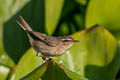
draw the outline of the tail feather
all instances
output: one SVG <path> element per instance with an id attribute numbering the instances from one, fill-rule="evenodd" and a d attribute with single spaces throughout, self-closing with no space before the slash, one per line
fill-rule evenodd
<path id="1" fill-rule="evenodd" d="M 31 32 L 32 31 L 33 31 L 32 29 L 23 18 L 22 16 L 19 16 L 20 22 L 19 21 L 16 21 L 25 31 Z M 21 23 L 20 23 L 21 22 Z"/>
<path id="2" fill-rule="evenodd" d="M 22 17 L 23 16 L 19 16 L 20 20 L 21 21 L 16 21 L 28 34 L 29 38 L 36 40 L 40 40 L 40 41 L 44 40 L 44 39 L 46 35 L 32 30 L 32 29 Z"/>

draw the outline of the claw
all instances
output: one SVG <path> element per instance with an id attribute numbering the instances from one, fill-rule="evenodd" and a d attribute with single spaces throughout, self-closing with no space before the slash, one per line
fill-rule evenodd
<path id="1" fill-rule="evenodd" d="M 41 58 L 44 60 L 46 60 L 46 57 L 44 56 Z"/>
<path id="2" fill-rule="evenodd" d="M 42 56 L 42 59 L 48 61 L 52 60 L 53 59 L 48 56 Z"/>

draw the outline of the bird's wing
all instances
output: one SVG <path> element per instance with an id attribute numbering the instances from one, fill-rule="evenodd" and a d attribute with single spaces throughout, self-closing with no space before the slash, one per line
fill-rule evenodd
<path id="1" fill-rule="evenodd" d="M 31 35 L 42 41 L 44 41 L 46 36 L 48 36 L 44 34 L 39 32 L 33 32 L 35 31 L 31 32 Z"/>
<path id="2" fill-rule="evenodd" d="M 56 41 L 56 37 L 52 37 L 44 34 L 43 33 L 35 32 L 30 32 L 30 36 L 35 37 L 33 38 L 39 40 L 43 42 L 49 46 L 53 46 L 54 47 L 58 45 L 59 43 L 57 39 Z"/>
<path id="3" fill-rule="evenodd" d="M 54 47 L 58 45 L 59 45 L 60 42 L 59 41 L 56 37 L 47 36 L 44 41 L 45 41 L 45 43 L 49 45 Z"/>

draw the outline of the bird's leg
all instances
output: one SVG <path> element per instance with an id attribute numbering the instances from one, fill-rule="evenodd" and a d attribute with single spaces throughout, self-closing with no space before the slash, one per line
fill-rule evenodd
<path id="1" fill-rule="evenodd" d="M 44 56 L 40 53 L 35 54 L 39 57 L 43 57 Z"/>
<path id="2" fill-rule="evenodd" d="M 39 57 L 42 57 L 43 60 L 46 60 L 46 56 L 44 56 L 40 53 L 35 54 Z"/>
<path id="3" fill-rule="evenodd" d="M 49 56 L 47 56 L 46 59 L 48 61 L 55 60 Z"/>
<path id="4" fill-rule="evenodd" d="M 46 60 L 49 60 L 52 59 L 48 56 L 47 55 Z"/>
<path id="5" fill-rule="evenodd" d="M 48 56 L 43 56 L 42 59 L 48 61 L 52 59 L 53 58 L 51 58 Z"/>
<path id="6" fill-rule="evenodd" d="M 45 60 L 46 60 L 46 56 L 42 56 L 42 59 Z"/>
<path id="7" fill-rule="evenodd" d="M 37 53 L 38 58 L 39 57 L 42 57 L 43 60 L 49 60 L 52 59 L 48 56 L 44 56 L 40 53 Z"/>

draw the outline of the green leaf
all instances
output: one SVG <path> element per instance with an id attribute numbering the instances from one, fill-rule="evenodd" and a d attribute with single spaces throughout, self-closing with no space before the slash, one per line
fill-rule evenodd
<path id="1" fill-rule="evenodd" d="M 59 20 L 63 6 L 64 2 L 64 0 L 46 0 L 45 3 L 45 15 L 46 19 L 45 17 L 46 23 L 46 27 L 47 33 L 51 35 L 52 33 L 53 35 L 54 30 L 55 30 Z"/>
<path id="2" fill-rule="evenodd" d="M 8 75 L 13 67 L 15 66 L 15 63 L 13 61 L 7 54 L 3 48 L 3 39 L 2 41 L 3 33 L 2 22 L 0 22 L 0 80 L 4 80 L 8 79 Z"/>
<path id="3" fill-rule="evenodd" d="M 103 26 L 112 32 L 118 32 L 120 31 L 120 27 L 119 27 L 120 25 L 120 21 L 119 23 L 120 19 L 120 14 L 119 16 L 120 12 L 119 10 L 120 0 L 114 0 L 116 1 L 112 0 L 90 0 L 87 11 L 86 16 L 86 27 L 90 27 L 95 24 L 99 24 Z"/>
<path id="4" fill-rule="evenodd" d="M 21 59 L 18 64 L 16 68 L 15 74 L 14 77 L 15 75 L 15 80 L 23 79 L 26 80 L 38 80 L 36 79 L 41 78 L 43 80 L 49 79 L 50 80 L 56 80 L 56 79 L 60 80 L 58 79 L 63 80 L 67 80 L 71 79 L 80 80 L 85 80 L 87 79 L 83 77 L 76 73 L 74 73 L 70 71 L 60 67 L 64 67 L 62 65 L 58 65 L 57 63 L 52 60 L 48 61 L 44 63 L 43 63 L 43 59 L 42 61 L 41 57 L 37 57 L 34 50 L 32 49 L 30 49 L 30 51 L 29 49 Z M 42 62 L 43 64 L 41 64 Z"/>
<path id="5" fill-rule="evenodd" d="M 0 65 L 0 80 L 7 80 L 7 77 L 10 71 L 10 68 L 6 67 L 2 65 Z"/>
<path id="6" fill-rule="evenodd" d="M 7 67 L 11 68 L 15 66 L 15 64 L 11 59 L 6 53 L 3 49 L 0 48 L 0 65 L 3 65 Z"/>
<path id="7" fill-rule="evenodd" d="M 69 70 L 65 70 L 66 73 L 69 78 L 73 80 L 88 80 L 88 79 L 76 73 Z"/>
<path id="8" fill-rule="evenodd" d="M 24 80 L 37 80 L 43 75 L 47 68 L 48 64 L 48 62 L 46 62 L 44 63 L 36 68 L 36 69 L 24 77 L 20 79 Z"/>
<path id="9" fill-rule="evenodd" d="M 49 60 L 51 61 L 47 61 L 38 67 L 33 71 L 23 78 L 20 79 L 23 80 L 38 80 L 39 78 L 43 80 L 49 80 L 47 79 L 52 80 L 72 80 L 70 79 L 74 80 L 72 79 L 77 80 L 87 80 L 87 79 L 83 77 L 78 74 L 72 72 L 64 69 L 63 66 L 58 64 L 53 61 L 55 60 Z"/>
<path id="10" fill-rule="evenodd" d="M 61 19 L 63 20 L 67 18 L 65 17 L 70 17 L 70 13 L 74 11 L 72 10 L 74 10 L 76 5 L 73 0 L 65 0 L 63 8 L 61 14 Z"/>
<path id="11" fill-rule="evenodd" d="M 2 44 L 3 40 L 2 39 L 3 35 L 3 31 L 1 30 L 3 30 L 1 26 L 3 25 L 1 23 L 0 26 L 0 65 L 3 65 L 9 67 L 13 67 L 14 65 L 14 63 L 11 59 L 7 54 L 3 48 L 3 42 Z"/>
<path id="12" fill-rule="evenodd" d="M 112 34 L 116 37 L 116 38 L 119 43 L 120 46 L 120 32 L 116 32 Z"/>
<path id="13" fill-rule="evenodd" d="M 70 79 L 65 73 L 59 65 L 53 62 L 49 62 L 48 67 L 46 71 L 42 76 L 41 79 L 44 80 L 48 80 L 46 79 L 53 80 L 70 80 Z"/>
<path id="14" fill-rule="evenodd" d="M 13 15 L 15 15 L 17 11 L 21 9 L 25 4 L 29 2 L 29 0 L 16 0 L 18 1 L 14 0 L 8 0 L 10 1 L 6 0 L 0 0 L 0 21 L 5 22 L 10 19 Z"/>
<path id="15" fill-rule="evenodd" d="M 69 29 L 67 23 L 66 24 L 65 22 L 61 24 L 59 28 L 58 26 L 58 28 L 55 32 L 54 35 L 56 36 L 60 36 L 58 35 L 62 36 L 70 34 L 69 33 Z"/>
<path id="16" fill-rule="evenodd" d="M 13 21 L 13 17 L 14 17 L 13 15 L 28 2 L 27 0 L 16 0 L 18 1 L 12 0 L 7 1 L 9 0 L 0 0 L 0 47 L 2 50 L 6 50 L 6 51 L 11 58 L 12 58 L 16 63 L 19 58 L 17 57 L 20 57 L 20 53 L 23 51 L 24 51 L 25 48 L 22 47 L 23 50 L 18 50 L 20 49 L 20 45 L 23 44 L 24 44 L 24 42 L 20 43 L 18 42 L 22 41 L 20 36 L 16 34 L 20 34 L 19 31 L 20 30 L 17 30 L 15 26 L 16 26 L 16 21 L 15 17 Z M 11 19 L 12 17 L 12 21 Z"/>
<path id="17" fill-rule="evenodd" d="M 87 4 L 87 0 L 74 0 L 77 2 L 81 5 L 86 5 Z"/>
<path id="18" fill-rule="evenodd" d="M 90 2 L 87 10 L 86 21 L 86 27 L 90 27 L 90 26 L 95 24 L 99 24 L 105 27 L 106 28 L 115 36 L 119 43 L 120 45 L 120 35 L 119 37 L 120 33 L 120 21 L 119 23 L 120 19 L 120 14 L 119 16 L 120 12 L 119 9 L 120 1 L 118 0 L 113 1 L 115 0 L 98 0 L 100 1 L 96 0 L 90 0 Z"/>
<path id="19" fill-rule="evenodd" d="M 120 58 L 120 50 L 118 46 L 117 41 L 115 39 L 107 30 L 100 26 L 97 25 L 93 27 L 82 31 L 74 34 L 72 35 L 75 39 L 80 41 L 80 42 L 75 44 L 69 51 L 71 53 L 73 64 L 73 68 L 75 72 L 77 72 L 82 75 L 87 77 L 88 79 L 93 80 L 114 80 L 118 71 L 120 64 L 119 62 Z"/>
<path id="20" fill-rule="evenodd" d="M 31 49 L 26 52 L 20 60 L 16 68 L 16 71 L 15 71 L 15 80 L 18 80 L 34 70 L 36 67 L 38 67 L 41 63 L 43 63 L 41 57 L 38 57 L 36 56 L 36 52 L 33 49 Z M 43 68 L 42 69 L 43 69 Z M 44 70 L 43 71 L 44 71 Z"/>
<path id="21" fill-rule="evenodd" d="M 75 14 L 74 17 L 74 23 L 77 29 L 77 30 L 81 30 L 84 29 L 84 23 L 85 25 L 84 21 L 85 22 L 84 18 L 84 14 L 82 13 L 83 14 L 78 13 L 80 14 Z"/>
<path id="22" fill-rule="evenodd" d="M 55 59 L 56 62 L 60 64 L 63 64 L 65 67 L 66 68 L 69 70 L 74 71 L 74 63 L 72 59 L 72 56 L 68 50 L 65 54 L 56 58 Z"/>
<path id="23" fill-rule="evenodd" d="M 17 21 L 19 16 L 23 16 L 24 19 L 31 25 L 33 29 L 39 31 L 43 32 L 45 31 L 44 28 L 45 21 L 44 20 L 44 0 L 21 0 L 23 1 L 19 0 L 15 1 L 16 0 L 11 0 L 9 1 L 5 0 L 2 2 L 5 2 L 3 6 L 3 3 L 1 2 L 2 4 L 0 9 L 2 8 L 2 10 L 1 9 L 0 11 L 2 11 L 2 15 L 1 13 L 0 19 L 3 23 L 1 24 L 4 24 L 0 27 L 2 27 L 2 35 L 1 39 L 4 41 L 0 42 L 4 44 L 4 47 L 9 56 L 13 59 L 16 64 L 17 64 L 17 63 L 21 57 L 29 47 L 30 47 L 28 38 L 26 34 L 20 27 L 16 22 L 16 19 Z"/>
<path id="24" fill-rule="evenodd" d="M 63 64 L 65 67 L 66 68 L 72 71 L 74 71 L 82 75 L 82 76 L 86 76 L 88 79 L 93 80 L 111 80 L 115 79 L 117 73 L 120 65 L 119 61 L 120 57 L 120 49 L 116 40 L 115 39 L 107 30 L 100 26 L 97 25 L 93 27 L 76 33 L 72 35 L 75 39 L 80 41 L 80 42 L 73 45 L 71 49 L 67 51 L 64 55 L 61 56 L 56 58 L 56 61 L 59 63 Z"/>

